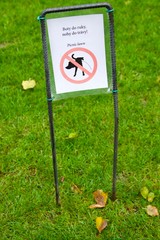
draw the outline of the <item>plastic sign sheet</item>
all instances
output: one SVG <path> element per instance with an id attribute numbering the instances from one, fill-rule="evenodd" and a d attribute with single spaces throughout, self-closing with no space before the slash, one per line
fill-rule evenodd
<path id="1" fill-rule="evenodd" d="M 108 89 L 107 67 L 106 63 L 105 44 L 104 23 L 103 14 L 89 14 L 91 15 L 86 15 L 65 17 L 52 19 L 47 19 L 47 23 L 49 43 L 54 78 L 55 94 L 61 94 L 90 90 L 101 89 Z"/>

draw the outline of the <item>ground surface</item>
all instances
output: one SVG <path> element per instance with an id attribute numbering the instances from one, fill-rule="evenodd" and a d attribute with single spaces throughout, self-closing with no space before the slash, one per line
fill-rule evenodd
<path id="1" fill-rule="evenodd" d="M 160 24 L 159 13 L 160 4 L 159 0 L 150 1 L 126 0 L 119 0 L 110 2 L 114 8 L 116 41 L 117 64 L 117 73 L 119 93 L 119 110 L 120 114 L 117 186 L 117 199 L 114 203 L 109 199 L 105 208 L 92 210 L 87 207 L 94 203 L 92 192 L 98 189 L 102 189 L 111 195 L 112 181 L 113 135 L 113 102 L 112 95 L 89 96 L 63 100 L 53 103 L 54 114 L 61 201 L 61 207 L 56 207 L 54 197 L 53 176 L 47 108 L 40 25 L 36 18 L 45 8 L 75 5 L 74 1 L 21 1 L 6 1 L 0 3 L 1 14 L 0 25 L 0 59 L 1 63 L 0 79 L 1 115 L 0 122 L 1 130 L 0 134 L 1 140 L 1 167 L 0 171 L 1 179 L 1 240 L 9 239 L 18 240 L 24 239 L 47 240 L 53 239 L 60 240 L 82 239 L 91 240 L 97 239 L 97 230 L 95 226 L 96 217 L 101 216 L 108 220 L 108 226 L 98 239 L 116 240 L 129 239 L 154 240 L 160 238 L 158 217 L 151 217 L 146 214 L 145 208 L 149 203 L 140 194 L 140 189 L 145 186 L 157 196 L 152 204 L 158 208 L 159 186 L 158 177 L 160 173 L 159 128 L 160 104 L 159 87 L 160 89 L 159 28 Z M 34 90 L 24 91 L 21 86 L 22 80 L 35 79 L 37 84 Z M 73 139 L 68 139 L 69 133 L 78 133 L 77 137 Z M 86 0 L 80 0 L 79 4 L 85 4 Z"/>

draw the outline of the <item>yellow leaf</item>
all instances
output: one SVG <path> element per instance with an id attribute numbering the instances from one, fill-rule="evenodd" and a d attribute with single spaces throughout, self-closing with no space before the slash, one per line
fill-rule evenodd
<path id="1" fill-rule="evenodd" d="M 78 133 L 76 132 L 72 133 L 70 133 L 68 137 L 70 139 L 76 138 L 78 135 Z"/>
<path id="2" fill-rule="evenodd" d="M 143 198 L 147 199 L 149 192 L 148 188 L 147 187 L 143 187 L 143 189 L 142 187 L 140 191 Z"/>
<path id="3" fill-rule="evenodd" d="M 158 210 L 155 206 L 149 205 L 148 205 L 146 209 L 147 214 L 150 216 L 159 216 Z"/>
<path id="4" fill-rule="evenodd" d="M 125 5 L 129 5 L 131 2 L 132 1 L 129 0 L 125 1 Z"/>
<path id="5" fill-rule="evenodd" d="M 148 195 L 148 202 L 153 202 L 153 201 L 155 197 L 154 193 L 152 192 L 151 191 Z"/>
<path id="6" fill-rule="evenodd" d="M 156 81 L 159 85 L 160 83 L 160 76 L 158 76 Z"/>
<path id="7" fill-rule="evenodd" d="M 96 220 L 96 227 L 100 234 L 107 226 L 107 221 L 105 220 L 101 217 L 97 217 Z"/>
<path id="8" fill-rule="evenodd" d="M 99 231 L 99 229 L 103 221 L 103 218 L 101 217 L 97 217 L 96 220 L 96 227 Z"/>
<path id="9" fill-rule="evenodd" d="M 24 90 L 31 89 L 35 87 L 36 85 L 36 84 L 35 80 L 34 80 L 28 79 L 30 80 L 22 81 L 22 86 Z"/>

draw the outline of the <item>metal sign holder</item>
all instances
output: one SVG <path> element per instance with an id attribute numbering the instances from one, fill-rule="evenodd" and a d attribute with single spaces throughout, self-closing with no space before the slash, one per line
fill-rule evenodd
<path id="1" fill-rule="evenodd" d="M 85 9 L 106 8 L 108 16 L 109 16 L 110 34 L 110 40 L 112 71 L 112 81 L 113 87 L 112 94 L 113 92 L 114 110 L 114 142 L 113 165 L 113 170 L 112 193 L 112 200 L 114 201 L 116 198 L 116 186 L 117 164 L 118 142 L 118 95 L 116 75 L 116 59 L 115 52 L 114 29 L 114 22 L 113 9 L 109 3 L 99 3 L 95 4 L 91 4 L 72 6 L 68 7 L 56 8 L 51 8 L 44 10 L 38 18 L 41 24 L 42 40 L 43 45 L 44 61 L 45 72 L 46 82 L 47 98 L 48 106 L 48 110 L 50 129 L 51 144 L 52 152 L 53 167 L 54 175 L 54 179 L 56 198 L 56 205 L 60 205 L 59 187 L 58 180 L 57 162 L 56 155 L 55 135 L 54 130 L 53 114 L 52 105 L 52 95 L 50 83 L 50 79 L 49 62 L 48 57 L 47 36 L 46 23 L 45 18 L 46 14 L 62 12 L 71 11 L 81 10 Z"/>

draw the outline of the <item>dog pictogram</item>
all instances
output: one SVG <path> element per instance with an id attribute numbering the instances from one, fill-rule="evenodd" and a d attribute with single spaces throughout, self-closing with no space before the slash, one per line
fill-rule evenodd
<path id="1" fill-rule="evenodd" d="M 85 48 L 75 48 L 68 50 L 62 57 L 60 63 L 60 69 L 61 73 L 64 78 L 65 79 L 71 83 L 76 84 L 82 84 L 91 80 L 95 74 L 97 70 L 97 60 L 94 54 L 89 50 Z M 72 68 L 74 72 L 71 71 Z M 82 71 L 82 75 L 81 73 Z"/>
<path id="2" fill-rule="evenodd" d="M 79 64 L 83 67 L 83 63 L 82 62 L 84 59 L 84 57 L 74 57 L 75 54 L 74 53 L 70 56 L 75 60 L 75 62 Z M 77 73 L 78 67 L 76 65 L 75 66 L 73 62 L 68 62 L 68 66 L 66 66 L 66 70 L 67 69 L 75 68 L 74 78 L 75 77 Z M 82 71 L 82 75 L 84 76 L 85 75 L 84 71 Z"/>

